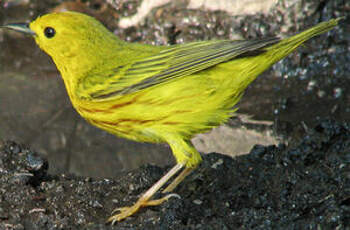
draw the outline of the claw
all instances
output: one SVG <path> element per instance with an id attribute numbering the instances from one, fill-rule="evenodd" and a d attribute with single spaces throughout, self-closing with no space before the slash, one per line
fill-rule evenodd
<path id="1" fill-rule="evenodd" d="M 108 217 L 107 223 L 111 223 L 113 226 L 115 222 L 122 220 L 128 217 L 137 212 L 140 207 L 141 207 L 141 203 L 137 202 L 132 206 L 128 207 L 124 207 L 118 208 L 114 210 L 113 211 L 112 213 L 113 217 L 112 215 L 109 219 Z M 115 213 L 119 211 L 121 213 L 114 215 L 113 214 L 114 213 Z"/>
<path id="2" fill-rule="evenodd" d="M 125 207 L 116 208 L 112 211 L 111 215 L 112 213 L 112 215 L 118 212 L 124 212 L 124 210 L 126 210 L 132 207 L 127 206 Z"/>

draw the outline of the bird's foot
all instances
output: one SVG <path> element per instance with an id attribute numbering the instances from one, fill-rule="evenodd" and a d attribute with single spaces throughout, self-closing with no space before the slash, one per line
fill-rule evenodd
<path id="1" fill-rule="evenodd" d="M 120 221 L 132 215 L 138 211 L 141 207 L 152 206 L 156 206 L 161 204 L 169 199 L 169 198 L 173 197 L 182 198 L 177 194 L 172 193 L 174 194 L 169 194 L 165 196 L 162 198 L 154 200 L 149 200 L 149 198 L 142 197 L 132 206 L 117 208 L 111 214 L 116 214 L 108 218 L 107 223 L 111 223 L 113 225 L 115 222 Z M 118 214 L 114 213 L 119 212 Z"/>

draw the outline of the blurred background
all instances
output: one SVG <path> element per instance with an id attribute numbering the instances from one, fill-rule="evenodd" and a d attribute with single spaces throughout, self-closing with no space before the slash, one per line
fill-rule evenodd
<path id="1" fill-rule="evenodd" d="M 119 37 L 127 41 L 161 45 L 177 44 L 200 40 L 221 39 L 246 39 L 276 36 L 285 37 L 312 26 L 322 21 L 341 16 L 347 17 L 338 27 L 324 35 L 311 40 L 305 45 L 261 75 L 247 90 L 239 106 L 238 114 L 228 124 L 221 126 L 206 134 L 200 134 L 193 141 L 200 152 L 216 152 L 232 155 L 248 153 L 254 144 L 268 144 L 287 143 L 290 138 L 297 138 L 306 133 L 319 119 L 330 118 L 341 121 L 350 120 L 350 45 L 350 2 L 345 0 L 183 0 L 176 1 L 166 0 L 113 0 L 77 1 L 1 0 L 0 5 L 0 25 L 15 22 L 28 22 L 45 13 L 69 10 L 84 12 L 98 19 Z M 60 76 L 51 59 L 38 48 L 32 38 L 10 31 L 0 29 L 0 141 L 13 140 L 28 146 L 47 157 L 50 163 L 50 173 L 70 173 L 94 177 L 112 177 L 122 171 L 128 171 L 146 163 L 161 165 L 166 165 L 175 163 L 167 144 L 156 144 L 138 143 L 115 137 L 90 125 L 73 110 Z"/>

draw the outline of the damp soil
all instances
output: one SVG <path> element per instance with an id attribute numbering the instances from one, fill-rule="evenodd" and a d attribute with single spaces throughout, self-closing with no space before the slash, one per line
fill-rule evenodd
<path id="1" fill-rule="evenodd" d="M 141 209 L 137 214 L 111 226 L 104 223 L 114 208 L 129 205 L 137 200 L 138 195 L 155 183 L 170 168 L 147 165 L 114 178 L 96 179 L 71 175 L 47 175 L 48 162 L 34 151 L 15 142 L 4 142 L 0 150 L 0 229 L 350 229 L 350 123 L 343 123 L 330 120 L 326 120 L 321 122 L 299 141 L 290 143 L 289 145 L 254 146 L 249 154 L 233 158 L 217 153 L 204 155 L 204 162 L 174 191 L 182 198 L 173 198 L 159 206 Z"/>

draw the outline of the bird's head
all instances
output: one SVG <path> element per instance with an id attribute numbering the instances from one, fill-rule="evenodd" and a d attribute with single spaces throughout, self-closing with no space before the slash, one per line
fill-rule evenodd
<path id="1" fill-rule="evenodd" d="M 19 23 L 9 24 L 1 27 L 10 29 L 33 36 L 36 42 L 40 48 L 52 57 L 61 73 L 64 68 L 75 68 L 86 65 L 92 66 L 91 62 L 96 65 L 100 64 L 107 58 L 109 58 L 112 51 L 118 49 L 118 45 L 120 40 L 104 27 L 100 22 L 89 16 L 78 12 L 68 12 L 52 13 L 39 17 L 30 23 Z"/>

